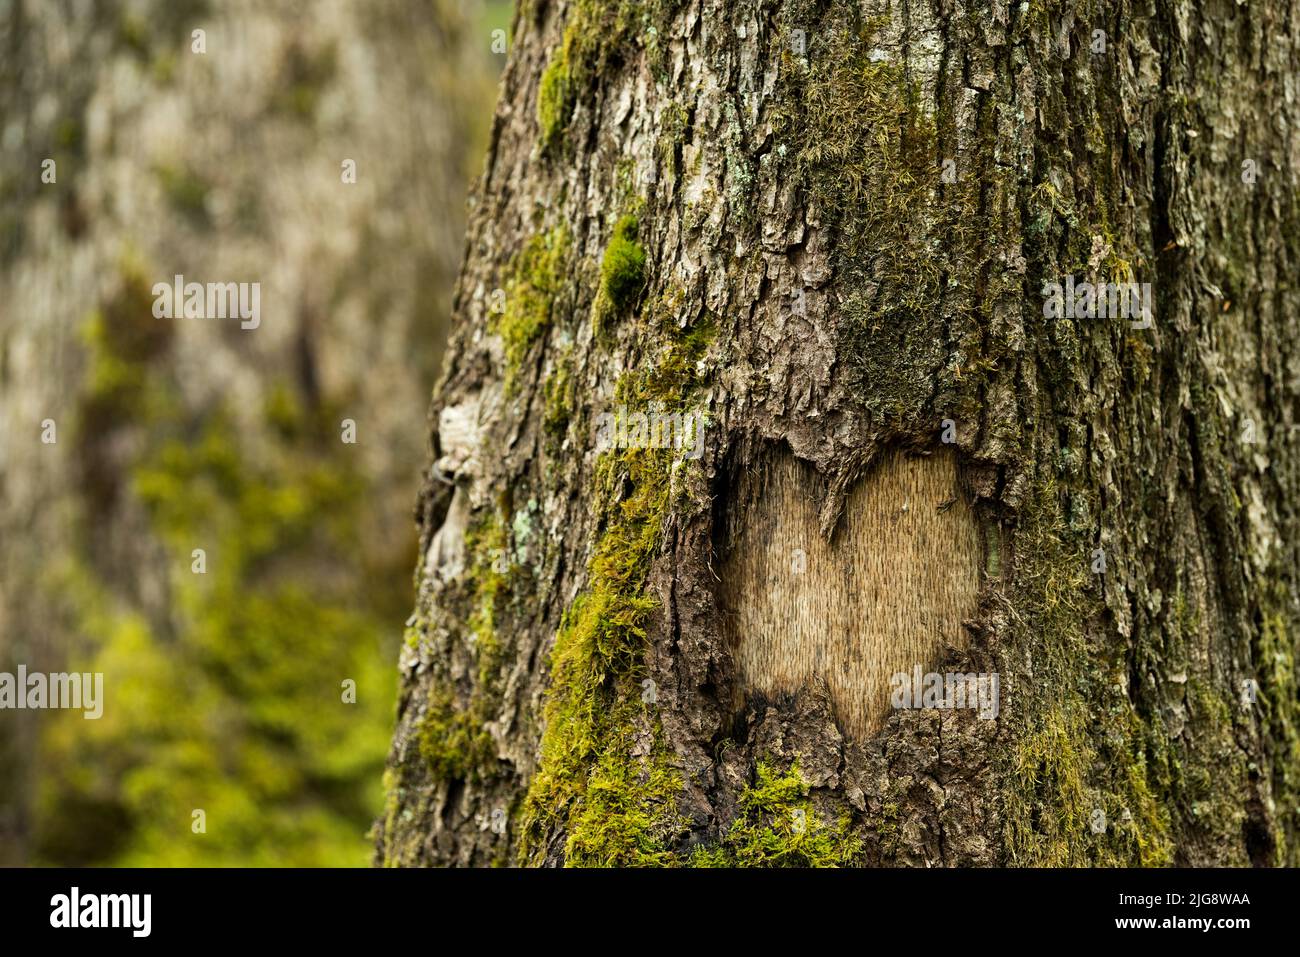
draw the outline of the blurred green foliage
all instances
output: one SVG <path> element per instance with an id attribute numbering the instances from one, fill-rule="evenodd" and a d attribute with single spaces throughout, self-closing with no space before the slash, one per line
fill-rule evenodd
<path id="1" fill-rule="evenodd" d="M 141 280 L 128 272 L 123 290 L 90 324 L 85 338 L 93 360 L 81 402 L 81 429 L 96 429 L 94 468 L 120 473 L 111 500 L 87 496 L 83 549 L 59 566 L 52 584 L 85 644 L 66 667 L 105 674 L 103 718 L 86 721 L 79 711 L 52 712 L 43 733 L 36 851 L 42 863 L 132 865 L 365 865 L 371 853 L 366 831 L 382 805 L 381 769 L 391 730 L 398 623 L 410 604 L 403 592 L 367 578 L 368 563 L 359 556 L 366 490 L 354 462 L 356 448 L 340 441 L 338 409 L 308 407 L 290 385 L 276 386 L 251 421 L 219 403 L 198 413 L 184 409 L 163 340 L 104 334 L 104 315 L 142 297 Z M 130 595 L 105 557 L 107 545 L 96 540 L 101 506 L 142 515 L 154 560 L 138 579 L 161 578 L 166 597 L 162 610 Z M 397 544 L 382 576 L 407 580 L 414 546 Z M 205 834 L 192 830 L 194 810 L 205 812 Z M 344 702 L 344 681 L 355 681 L 355 703 Z M 194 571 L 198 548 L 204 549 L 205 573 Z"/>
<path id="2" fill-rule="evenodd" d="M 489 32 L 499 29 L 510 33 L 515 10 L 514 0 L 486 0 L 482 16 L 483 27 Z"/>
<path id="3" fill-rule="evenodd" d="M 43 559 L 54 615 L 49 643 L 64 670 L 104 672 L 104 713 L 96 722 L 74 711 L 42 714 L 34 787 L 32 863 L 63 865 L 364 865 L 372 858 L 368 829 L 383 807 L 382 768 L 391 738 L 400 624 L 410 611 L 415 532 L 386 541 L 374 517 L 392 512 L 395 480 L 383 468 L 416 481 L 419 463 L 360 466 L 357 447 L 340 441 L 340 419 L 351 414 L 367 426 L 361 399 L 351 398 L 346 414 L 335 397 L 250 348 L 246 375 L 212 374 L 187 382 L 176 322 L 153 319 L 150 281 L 173 273 L 127 260 L 118 289 L 103 301 L 84 329 L 85 367 L 70 427 L 77 499 L 59 503 L 75 531 L 76 548 Z M 115 41 L 161 85 L 177 82 L 178 57 L 188 57 L 191 28 L 216 8 L 206 0 L 169 0 L 100 11 Z M 251 121 L 290 118 L 301 136 L 313 136 L 319 107 L 344 72 L 346 45 L 317 47 L 305 40 L 287 50 L 272 100 L 249 106 Z M 469 44 L 493 70 L 503 68 L 490 31 L 511 29 L 515 9 L 509 0 L 436 5 L 435 15 L 412 18 L 401 4 L 377 4 L 374 15 L 445 32 L 448 43 Z M 238 239 L 208 201 L 227 175 L 180 159 L 139 170 L 156 180 L 174 222 L 205 231 L 213 244 Z M 490 116 L 491 87 L 452 56 L 427 76 L 431 97 L 451 83 L 467 102 L 446 113 L 452 131 L 466 127 L 464 169 L 427 171 L 456 185 L 479 171 Z M 411 351 L 410 375 L 432 379 L 449 291 L 431 279 L 418 304 L 429 346 Z M 82 158 L 87 84 L 46 151 L 60 160 Z M 361 254 L 338 285 L 363 290 L 371 312 L 389 311 L 391 295 Z M 276 210 L 254 188 L 236 195 L 235 229 L 250 233 Z M 0 210 L 0 255 L 10 259 L 22 252 L 22 221 Z M 252 381 L 253 391 L 217 400 L 204 389 Z M 15 180 L 0 175 L 0 199 L 15 196 Z M 195 809 L 205 811 L 205 834 L 191 829 Z M 206 573 L 191 571 L 199 547 L 205 551 Z M 343 701 L 344 681 L 355 681 L 355 704 Z M 167 95 L 192 95 L 187 85 Z"/>

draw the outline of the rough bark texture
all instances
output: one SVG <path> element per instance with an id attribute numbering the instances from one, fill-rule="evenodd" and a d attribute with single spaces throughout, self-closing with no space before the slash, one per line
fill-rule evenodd
<path id="1" fill-rule="evenodd" d="M 377 858 L 390 864 L 1297 864 L 1297 493 L 1300 480 L 1297 170 L 1300 160 L 1300 7 L 1293 0 L 1185 2 L 659 2 L 526 3 L 518 14 L 485 175 L 476 194 L 448 364 L 433 410 L 435 458 L 418 511 L 423 548 Z M 922 669 L 1000 674 L 1001 713 L 890 709 L 877 730 L 859 734 L 836 702 L 880 686 L 859 645 L 827 632 L 827 651 L 798 687 L 750 683 L 722 618 L 740 565 L 727 556 L 771 521 L 743 503 L 791 453 L 805 464 L 807 508 L 792 500 L 783 522 L 838 547 L 884 462 L 955 449 L 962 502 L 978 531 L 976 609 L 917 654 Z M 596 448 L 595 416 L 622 406 L 708 414 L 704 454 Z M 1076 280 L 1151 283 L 1154 321 L 1045 318 L 1043 284 Z M 839 568 L 807 568 L 810 615 L 861 601 L 860 584 Z M 974 571 L 956 528 L 921 546 L 957 579 Z M 780 600 L 750 579 L 740 588 L 760 614 Z M 931 586 L 908 582 L 886 619 Z"/>

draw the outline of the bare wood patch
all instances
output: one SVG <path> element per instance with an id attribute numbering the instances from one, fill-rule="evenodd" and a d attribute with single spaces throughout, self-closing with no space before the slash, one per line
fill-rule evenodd
<path id="1" fill-rule="evenodd" d="M 890 677 L 919 665 L 929 671 L 942 660 L 945 643 L 963 649 L 967 639 L 961 623 L 976 611 L 982 553 L 976 520 L 958 485 L 956 459 L 949 451 L 921 457 L 892 454 L 849 492 L 842 518 L 830 543 L 819 532 L 817 491 L 820 479 L 813 468 L 784 451 L 765 469 L 744 473 L 728 519 L 732 542 L 723 563 L 721 595 L 726 630 L 744 690 L 769 694 L 794 691 L 815 681 L 825 682 L 842 729 L 860 740 L 879 729 L 890 707 Z"/>

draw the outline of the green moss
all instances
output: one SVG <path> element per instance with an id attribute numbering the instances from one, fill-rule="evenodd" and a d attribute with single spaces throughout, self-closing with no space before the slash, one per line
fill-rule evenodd
<path id="1" fill-rule="evenodd" d="M 478 661 L 478 691 L 481 696 L 496 696 L 498 675 L 504 650 L 497 628 L 499 608 L 509 593 L 511 564 L 507 531 L 503 523 L 494 512 L 489 519 L 474 526 L 466 533 L 466 549 L 473 559 L 470 572 L 473 583 L 473 595 L 468 630 Z"/>
<path id="2" fill-rule="evenodd" d="M 1018 565 L 1012 587 L 1023 622 L 1034 622 L 1032 635 L 1022 630 L 1016 639 L 1036 649 L 1032 687 L 1019 675 L 1010 691 L 1026 703 L 1007 719 L 1016 740 L 1005 772 L 1013 785 L 1006 790 L 1004 836 L 1012 864 L 1019 866 L 1158 866 L 1171 861 L 1169 757 L 1159 739 L 1163 731 L 1143 720 L 1119 686 L 1127 674 L 1125 661 L 1088 640 L 1089 630 L 1100 616 L 1102 606 L 1089 570 L 1088 546 L 1064 519 L 1060 488 L 1049 482 L 1026 504 L 1017 531 L 1017 552 L 1031 557 Z M 1099 810 L 1105 815 L 1105 828 L 1094 833 L 1093 816 Z"/>
<path id="3" fill-rule="evenodd" d="M 657 603 L 646 592 L 646 582 L 669 513 L 676 507 L 707 507 L 674 497 L 674 489 L 687 486 L 660 449 L 633 449 L 601 453 L 596 466 L 596 500 L 604 503 L 604 521 L 588 566 L 588 585 L 563 616 L 550 657 L 551 686 L 546 698 L 540 763 L 522 807 L 521 859 L 535 864 L 544 859 L 551 833 L 566 833 L 565 862 L 572 865 L 663 865 L 681 862 L 672 844 L 685 830 L 675 803 L 682 784 L 671 758 L 660 742 L 660 728 L 655 711 L 640 700 L 649 622 Z M 652 396 L 666 404 L 685 405 L 699 382 L 698 364 L 713 330 L 707 323 L 685 333 L 665 321 L 656 332 L 664 351 L 649 370 L 625 375 L 614 389 L 619 401 Z"/>
<path id="4" fill-rule="evenodd" d="M 1015 787 L 1031 795 L 1051 795 L 1051 800 L 1041 803 L 1029 829 L 1014 832 L 1015 863 L 1039 866 L 1164 866 L 1171 862 L 1169 807 L 1154 795 L 1141 725 L 1133 715 L 1105 732 L 1113 736 L 1122 727 L 1118 747 L 1098 748 L 1094 730 L 1076 701 L 1045 714 L 1035 734 L 1020 741 L 1016 750 Z M 1093 827 L 1093 814 L 1104 813 L 1104 828 L 1098 834 Z M 1013 818 L 1015 827 L 1025 823 L 1024 819 Z"/>
<path id="5" fill-rule="evenodd" d="M 552 151 L 559 144 L 580 98 L 586 96 L 598 78 L 625 61 L 634 38 L 641 39 L 637 31 L 653 14 L 652 5 L 642 0 L 578 0 L 570 6 L 569 16 L 560 45 L 543 72 L 539 87 L 537 113 L 543 150 Z"/>
<path id="6" fill-rule="evenodd" d="M 646 253 L 637 238 L 639 224 L 636 215 L 628 214 L 621 217 L 615 224 L 601 263 L 599 292 L 593 311 L 593 321 L 596 331 L 600 332 L 610 321 L 628 315 L 645 285 Z"/>
<path id="7" fill-rule="evenodd" d="M 426 625 L 425 623 L 418 621 L 416 623 L 405 627 L 403 634 L 403 646 L 411 650 L 417 650 L 420 646 Z"/>
<path id="8" fill-rule="evenodd" d="M 664 753 L 659 750 L 644 760 L 628 759 L 635 746 L 632 731 L 636 724 L 630 711 L 619 714 L 601 740 L 601 750 L 587 778 L 582 795 L 569 822 L 569 837 L 566 847 L 566 863 L 570 866 L 671 866 L 677 857 L 667 846 L 669 839 L 681 828 L 677 821 L 676 800 L 682 786 L 680 775 L 670 767 Z"/>
<path id="9" fill-rule="evenodd" d="M 715 847 L 697 849 L 691 859 L 692 867 L 780 867 L 825 868 L 853 865 L 862 853 L 863 843 L 851 832 L 849 820 L 844 816 L 832 824 L 823 822 L 807 798 L 809 788 L 796 764 L 784 773 L 779 773 L 768 764 L 759 762 L 755 780 L 739 797 L 739 814 L 721 843 Z"/>
<path id="10" fill-rule="evenodd" d="M 900 817 L 898 805 L 893 800 L 884 803 L 880 811 L 875 817 L 873 824 L 874 831 L 881 840 L 883 846 L 887 846 L 895 840 L 899 832 L 899 825 Z"/>
<path id="11" fill-rule="evenodd" d="M 544 71 L 540 80 L 537 110 L 543 148 L 550 148 L 560 139 L 573 108 L 574 87 L 570 77 L 568 57 L 570 42 L 567 35 Z"/>
<path id="12" fill-rule="evenodd" d="M 1281 611 L 1271 611 L 1263 616 L 1261 638 L 1257 653 L 1260 708 L 1273 768 L 1272 783 L 1274 800 L 1279 808 L 1300 808 L 1300 697 L 1297 693 L 1296 642 Z M 1297 855 L 1296 849 L 1297 813 L 1279 815 L 1282 833 L 1278 835 L 1279 864 L 1295 866 Z M 1279 588 L 1265 603 L 1272 609 L 1286 608 L 1285 592 Z"/>
<path id="13" fill-rule="evenodd" d="M 264 421 L 282 438 L 289 441 L 303 437 L 303 419 L 301 406 L 291 388 L 283 381 L 272 385 L 267 391 L 263 409 Z"/>
<path id="14" fill-rule="evenodd" d="M 487 776 L 496 761 L 496 743 L 477 717 L 468 710 L 457 708 L 452 693 L 447 688 L 439 688 L 431 695 L 425 717 L 418 733 L 418 750 L 436 780 L 468 780 L 477 781 Z"/>
<path id="15" fill-rule="evenodd" d="M 699 382 L 699 367 L 717 333 L 717 326 L 712 317 L 706 315 L 687 330 L 674 329 L 662 329 L 664 336 L 670 336 L 655 364 L 644 373 L 626 377 L 615 393 L 620 400 L 640 404 L 659 403 L 670 409 L 683 410 L 692 398 L 694 386 Z"/>
<path id="16" fill-rule="evenodd" d="M 560 226 L 530 238 L 511 264 L 505 287 L 504 311 L 495 319 L 495 329 L 503 339 L 507 364 L 507 388 L 513 388 L 516 376 L 530 349 L 544 334 L 552 322 L 554 301 L 565 280 L 565 270 L 571 239 L 567 227 Z"/>
<path id="17" fill-rule="evenodd" d="M 382 819 L 383 833 L 393 835 L 397 833 L 396 827 L 404 798 L 404 791 L 399 773 L 395 768 L 386 767 L 382 776 L 382 784 L 385 797 Z M 393 867 L 400 865 L 401 855 L 391 842 L 385 842 L 382 867 Z"/>
<path id="18" fill-rule="evenodd" d="M 936 334 L 934 318 L 961 298 L 951 293 L 959 272 L 954 270 L 951 249 L 974 248 L 973 239 L 981 228 L 980 191 L 972 175 L 954 184 L 941 184 L 937 124 L 921 105 L 920 92 L 897 60 L 873 56 L 880 19 L 859 19 L 855 13 L 838 7 L 830 13 L 826 29 L 812 39 L 813 69 L 788 71 L 789 90 L 781 99 L 792 106 L 775 121 L 779 143 L 789 145 L 790 174 L 806 183 L 812 213 L 836 234 L 835 265 L 841 296 L 837 326 L 848 371 L 865 385 L 860 394 L 867 408 L 890 418 L 914 419 L 932 397 L 933 381 L 948 359 L 943 337 Z M 752 208 L 748 194 L 728 196 L 733 207 Z M 744 164 L 733 164 L 732 184 L 746 183 Z M 973 382 L 957 390 L 977 394 Z M 971 309 L 976 307 L 973 289 L 966 298 Z"/>
<path id="19" fill-rule="evenodd" d="M 543 424 L 548 436 L 558 439 L 563 437 L 573 416 L 577 398 L 575 394 L 576 386 L 572 373 L 572 359 L 567 349 L 557 358 L 555 366 L 543 384 L 544 412 Z"/>
<path id="20" fill-rule="evenodd" d="M 566 864 L 634 864 L 664 863 L 664 843 L 675 828 L 672 796 L 679 788 L 661 753 L 642 758 L 632 757 L 632 730 L 638 723 L 652 731 L 655 721 L 640 704 L 638 672 L 647 636 L 647 622 L 656 602 L 644 593 L 645 579 L 658 544 L 668 498 L 667 470 L 651 450 L 630 450 L 618 460 L 617 468 L 633 486 L 632 494 L 617 505 L 591 561 L 589 586 L 564 615 L 550 659 L 552 684 L 546 700 L 541 765 L 530 786 L 523 810 L 523 857 L 536 860 L 544 851 L 546 835 L 557 826 L 567 828 Z"/>
<path id="21" fill-rule="evenodd" d="M 511 562 L 507 529 L 499 515 L 493 510 L 475 520 L 465 534 L 465 545 L 470 564 L 462 586 L 469 611 L 463 636 L 475 662 L 475 680 L 468 690 L 459 690 L 445 671 L 436 673 L 430 687 L 426 713 L 419 731 L 419 751 L 435 780 L 487 780 L 498 773 L 497 747 L 486 726 L 498 712 L 502 693 L 501 668 L 513 645 L 499 624 L 519 569 Z"/>

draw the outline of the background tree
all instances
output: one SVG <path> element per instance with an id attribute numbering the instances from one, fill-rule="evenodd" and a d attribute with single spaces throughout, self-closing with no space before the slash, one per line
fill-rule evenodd
<path id="1" fill-rule="evenodd" d="M 103 718 L 86 722 L 78 712 L 0 711 L 0 864 L 362 864 L 370 856 L 366 831 L 382 804 L 379 777 L 391 730 L 393 667 L 415 549 L 409 516 L 424 439 L 410 424 L 423 418 L 445 334 L 447 299 L 462 249 L 465 185 L 481 161 L 495 63 L 482 7 L 395 1 L 266 4 L 256 0 L 18 0 L 0 5 L 0 541 L 0 670 L 103 672 Z M 198 282 L 261 282 L 261 325 L 247 331 L 228 321 L 154 318 L 152 285 L 179 274 Z M 206 811 L 206 833 L 194 834 L 192 810 Z M 53 420 L 57 442 L 42 443 L 43 420 Z M 344 443 L 344 419 L 355 422 L 356 444 Z"/>
<path id="2" fill-rule="evenodd" d="M 568 0 L 520 7 L 484 175 L 476 191 L 447 365 L 434 407 L 434 459 L 420 504 L 419 600 L 402 657 L 402 691 L 377 857 L 387 864 L 1278 864 L 1297 858 L 1297 495 L 1300 470 L 1297 328 L 1300 10 L 1295 2 L 933 2 Z M 890 675 L 919 669 L 1000 675 L 998 719 L 963 710 L 890 708 Z M 707 414 L 704 452 L 595 447 L 596 416 L 619 409 Z M 1152 323 L 1045 316 L 1045 283 L 1150 283 Z"/>

